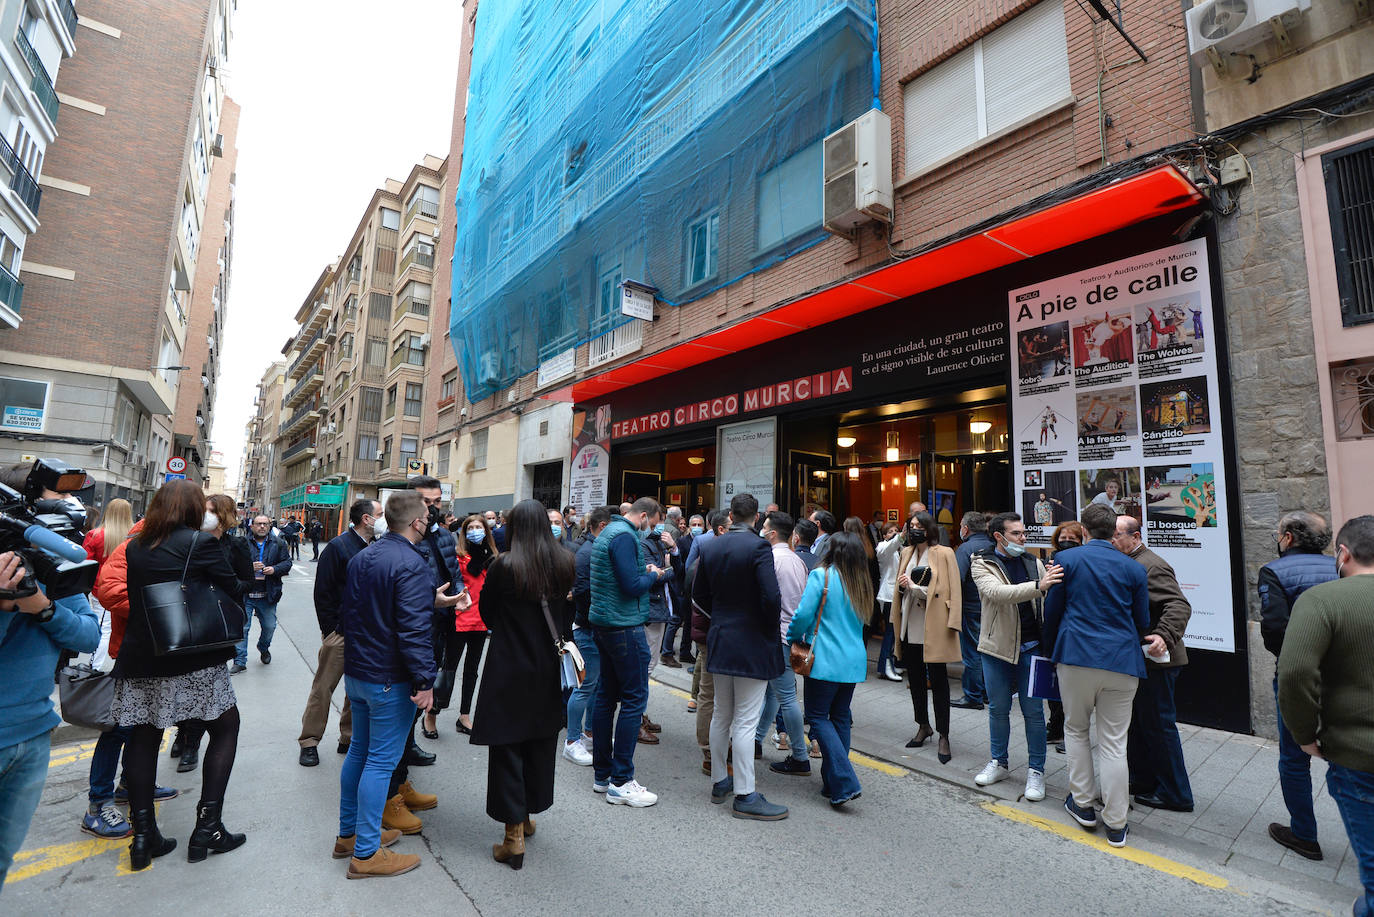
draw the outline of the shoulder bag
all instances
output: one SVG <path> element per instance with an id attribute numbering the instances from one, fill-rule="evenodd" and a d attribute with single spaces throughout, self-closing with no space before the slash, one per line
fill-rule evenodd
<path id="1" fill-rule="evenodd" d="M 805 677 L 809 676 L 814 664 L 815 656 L 814 644 L 819 631 L 822 616 L 828 594 L 828 586 L 830 570 L 827 566 L 824 578 L 823 590 L 817 614 L 816 622 L 809 643 L 792 643 L 790 647 L 789 663 L 793 671 Z"/>
<path id="2" fill-rule="evenodd" d="M 553 620 L 547 600 L 541 597 L 540 604 L 553 641 L 555 650 L 560 660 L 560 677 L 562 690 L 567 691 L 578 688 L 582 684 L 585 674 L 585 663 L 574 641 L 563 641 Z"/>
<path id="3" fill-rule="evenodd" d="M 199 532 L 194 532 L 181 580 L 145 585 L 142 594 L 155 656 L 174 656 L 230 648 L 242 640 L 245 620 L 244 611 L 235 601 L 209 582 L 193 584 L 193 588 L 187 587 L 186 578 Z"/>

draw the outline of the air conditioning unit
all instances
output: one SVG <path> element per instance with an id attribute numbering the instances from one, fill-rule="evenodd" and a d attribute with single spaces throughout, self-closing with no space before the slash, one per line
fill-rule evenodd
<path id="1" fill-rule="evenodd" d="M 1190 54 L 1196 64 L 1210 63 L 1220 74 L 1225 74 L 1228 55 L 1257 45 L 1272 37 L 1278 41 L 1281 49 L 1286 51 L 1292 45 L 1287 31 L 1300 21 L 1303 13 L 1310 9 L 1311 0 L 1204 0 L 1185 12 Z"/>
<path id="2" fill-rule="evenodd" d="M 851 237 L 858 226 L 869 221 L 891 222 L 893 214 L 891 128 L 889 116 L 877 109 L 872 109 L 854 121 L 826 137 L 823 143 L 823 226 L 830 233 Z"/>
<path id="3" fill-rule="evenodd" d="M 489 351 L 482 354 L 479 359 L 478 372 L 478 384 L 494 386 L 499 383 L 500 375 L 500 358 L 496 351 Z"/>
<path id="4" fill-rule="evenodd" d="M 375 461 L 381 462 L 385 456 L 385 452 L 380 449 L 376 451 L 375 457 Z"/>
<path id="5" fill-rule="evenodd" d="M 419 345 L 421 349 L 428 348 L 431 342 L 431 337 L 430 333 L 424 333 L 419 336 Z"/>

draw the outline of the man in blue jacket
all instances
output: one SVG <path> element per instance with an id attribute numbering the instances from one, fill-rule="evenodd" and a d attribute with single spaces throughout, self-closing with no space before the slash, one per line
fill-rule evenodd
<path id="1" fill-rule="evenodd" d="M 417 492 L 409 491 L 392 494 L 384 509 L 388 532 L 351 560 L 337 627 L 345 642 L 345 685 L 353 713 L 353 738 L 341 771 L 340 828 L 334 856 L 351 856 L 348 878 L 393 876 L 418 867 L 419 856 L 395 854 L 382 847 L 381 822 L 392 774 L 404 751 L 416 708 L 429 708 L 436 671 L 432 639 L 432 614 L 437 587 L 431 567 L 417 547 L 429 526 L 429 513 Z"/>
<path id="2" fill-rule="evenodd" d="M 1109 845 L 1123 847 L 1127 837 L 1128 787 L 1127 740 L 1135 692 L 1146 671 L 1141 639 L 1150 626 L 1146 568 L 1113 547 L 1117 513 L 1109 506 L 1097 503 L 1085 508 L 1080 519 L 1091 540 L 1082 547 L 1056 556 L 1063 570 L 1062 584 L 1051 588 L 1045 599 L 1043 641 L 1056 665 L 1066 718 L 1065 737 L 1071 790 L 1064 807 L 1082 827 L 1092 830 L 1099 823 L 1092 802 L 1096 796 L 1089 726 L 1096 713 L 1103 813 Z"/>
<path id="3" fill-rule="evenodd" d="M 266 514 L 259 514 L 252 519 L 249 542 L 255 573 L 255 584 L 249 589 L 245 598 L 245 623 L 243 640 L 237 645 L 234 662 L 230 669 L 230 674 L 237 674 L 246 670 L 248 641 L 254 615 L 259 618 L 260 634 L 257 646 L 262 664 L 267 665 L 271 662 L 270 645 L 277 625 L 277 606 L 283 593 L 282 578 L 288 574 L 292 564 L 289 548 L 282 538 L 272 533 L 272 521 Z"/>
<path id="4" fill-rule="evenodd" d="M 594 792 L 605 793 L 608 803 L 633 807 L 653 806 L 658 797 L 635 781 L 633 759 L 648 701 L 649 646 L 643 630 L 649 615 L 649 591 L 672 574 L 648 562 L 643 536 L 663 510 L 654 498 L 644 496 L 633 503 L 625 514 L 616 514 L 594 542 L 591 561 L 591 601 L 588 615 L 602 664 L 593 710 L 593 742 Z M 613 726 L 613 713 L 618 704 L 620 709 Z"/>
<path id="5" fill-rule="evenodd" d="M 33 595 L 15 600 L 0 600 L 0 730 L 0 887 L 23 840 L 38 804 L 48 771 L 51 731 L 60 721 L 51 701 L 54 674 L 61 652 L 94 652 L 100 641 L 100 625 L 83 594 L 50 602 L 41 589 Z M 0 589 L 11 590 L 22 580 L 25 572 L 18 556 L 12 552 L 0 553 Z"/>

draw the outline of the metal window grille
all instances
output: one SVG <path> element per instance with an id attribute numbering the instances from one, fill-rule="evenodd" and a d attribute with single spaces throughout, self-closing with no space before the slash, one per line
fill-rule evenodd
<path id="1" fill-rule="evenodd" d="M 1334 255 L 1343 324 L 1347 327 L 1374 321 L 1374 140 L 1361 143 L 1323 157 L 1323 171 L 1328 198 Z"/>

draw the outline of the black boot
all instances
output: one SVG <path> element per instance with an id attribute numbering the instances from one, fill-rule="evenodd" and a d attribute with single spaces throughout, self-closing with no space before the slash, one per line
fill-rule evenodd
<path id="1" fill-rule="evenodd" d="M 184 738 L 182 730 L 178 727 L 170 749 L 170 757 L 175 759 L 181 757 L 184 749 Z"/>
<path id="2" fill-rule="evenodd" d="M 157 826 L 153 809 L 142 809 L 129 812 L 134 829 L 130 850 L 131 869 L 136 871 L 149 867 L 153 858 L 164 856 L 174 850 L 177 843 L 175 839 L 163 837 Z"/>
<path id="3" fill-rule="evenodd" d="M 192 771 L 197 768 L 199 761 L 199 755 L 198 742 L 195 746 L 188 742 L 184 747 L 178 764 L 176 769 L 178 773 L 184 773 Z"/>
<path id="4" fill-rule="evenodd" d="M 230 833 L 221 822 L 222 803 L 201 801 L 197 807 L 197 821 L 196 826 L 188 842 L 188 862 L 202 862 L 209 853 L 222 853 L 232 851 L 245 843 L 247 835 Z"/>

